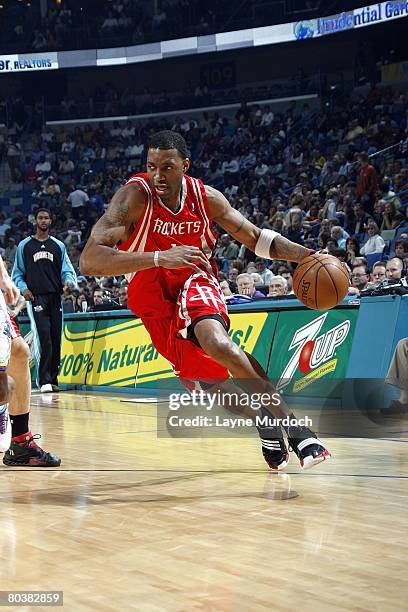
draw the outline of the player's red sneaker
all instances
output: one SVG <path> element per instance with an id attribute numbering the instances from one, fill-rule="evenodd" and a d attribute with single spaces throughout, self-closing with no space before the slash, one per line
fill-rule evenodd
<path id="1" fill-rule="evenodd" d="M 61 463 L 61 459 L 52 453 L 45 451 L 39 447 L 35 440 L 41 438 L 40 434 L 33 435 L 29 432 L 23 436 L 20 436 L 17 441 L 14 439 L 12 440 L 9 448 L 4 455 L 3 459 L 3 463 L 8 466 L 35 467 L 58 467 Z"/>

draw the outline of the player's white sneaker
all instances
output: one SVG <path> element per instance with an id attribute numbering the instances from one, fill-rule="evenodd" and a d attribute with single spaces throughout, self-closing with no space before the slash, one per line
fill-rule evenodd
<path id="1" fill-rule="evenodd" d="M 300 462 L 301 468 L 304 470 L 309 469 L 314 466 L 331 457 L 331 454 L 324 444 L 307 428 L 298 428 L 297 437 L 288 437 L 288 441 L 291 449 L 295 452 Z"/>
<path id="2" fill-rule="evenodd" d="M 40 391 L 42 393 L 52 393 L 53 391 L 52 385 L 50 384 L 46 384 L 41 386 Z"/>
<path id="3" fill-rule="evenodd" d="M 7 405 L 4 411 L 0 413 L 0 452 L 5 452 L 9 449 L 11 442 L 11 424 L 9 416 L 9 413 Z M 0 406 L 0 410 L 4 409 L 4 405 Z"/>

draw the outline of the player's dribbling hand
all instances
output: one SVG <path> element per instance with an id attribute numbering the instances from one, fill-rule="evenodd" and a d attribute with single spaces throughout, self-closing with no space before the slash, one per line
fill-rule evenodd
<path id="1" fill-rule="evenodd" d="M 0 287 L 3 291 L 6 302 L 9 305 L 13 305 L 17 302 L 20 292 L 11 280 L 10 278 L 5 278 L 0 281 Z"/>
<path id="2" fill-rule="evenodd" d="M 198 247 L 186 246 L 177 246 L 159 253 L 159 266 L 170 269 L 173 269 L 185 267 L 190 267 L 198 272 L 204 267 L 208 272 L 212 273 L 212 268 L 206 256 Z"/>

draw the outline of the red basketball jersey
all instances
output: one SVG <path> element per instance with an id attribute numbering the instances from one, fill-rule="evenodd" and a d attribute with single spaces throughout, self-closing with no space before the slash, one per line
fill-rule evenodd
<path id="1" fill-rule="evenodd" d="M 206 254 L 217 278 L 217 268 L 212 256 L 216 241 L 216 234 L 209 216 L 207 198 L 202 181 L 185 175 L 183 179 L 180 206 L 176 213 L 171 211 L 159 198 L 149 180 L 146 172 L 131 176 L 127 183 L 137 183 L 145 193 L 145 207 L 134 231 L 127 241 L 117 247 L 121 250 L 132 252 L 152 252 L 156 250 L 162 251 L 181 245 L 198 247 Z M 179 292 L 194 270 L 189 267 L 170 270 L 159 266 L 127 275 L 129 284 L 128 303 L 133 312 L 142 317 L 162 317 L 172 315 L 175 310 Z"/>

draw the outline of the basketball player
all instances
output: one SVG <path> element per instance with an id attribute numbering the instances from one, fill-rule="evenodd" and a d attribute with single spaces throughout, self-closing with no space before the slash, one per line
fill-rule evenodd
<path id="1" fill-rule="evenodd" d="M 202 385 L 231 388 L 230 373 L 247 393 L 260 392 L 272 395 L 276 391 L 257 361 L 236 345 L 228 336 L 229 321 L 226 306 L 217 278 L 217 271 L 213 256 L 216 239 L 213 228 L 215 222 L 259 257 L 300 262 L 313 251 L 288 240 L 272 230 L 260 230 L 234 209 L 220 192 L 187 175 L 190 164 L 185 140 L 177 132 L 163 131 L 153 135 L 148 147 L 147 172 L 132 176 L 115 194 L 106 212 L 95 225 L 80 259 L 81 272 L 87 275 L 113 275 L 126 274 L 129 282 L 128 305 L 142 320 L 156 348 L 173 366 L 175 372 L 190 390 L 198 380 Z M 308 468 L 330 456 L 324 444 L 307 428 L 291 427 L 286 429 L 289 445 L 297 455 L 303 468 Z M 264 458 L 272 470 L 283 469 L 287 464 L 289 455 L 281 427 L 258 427 Z M 269 403 L 259 410 L 259 415 L 281 418 L 291 413 L 282 400 L 278 406 L 272 407 Z M 229 409 L 252 418 L 258 414 L 250 408 L 236 406 Z"/>
<path id="2" fill-rule="evenodd" d="M 29 420 L 31 385 L 29 363 L 30 351 L 22 337 L 13 316 L 9 313 L 2 293 L 0 290 L 0 452 L 6 451 L 3 460 L 4 465 L 17 466 L 54 467 L 60 465 L 60 459 L 51 453 L 44 452 L 36 443 L 35 438 L 29 430 Z M 15 304 L 20 292 L 10 279 L 0 256 L 0 286 L 8 303 Z M 9 410 L 11 417 L 11 425 L 9 417 Z"/>
<path id="3" fill-rule="evenodd" d="M 11 305 L 15 303 L 19 296 L 19 292 L 15 285 L 13 284 L 5 267 L 2 257 L 0 255 L 0 415 L 2 414 L 4 405 L 9 401 L 13 387 L 13 379 L 7 373 L 7 368 L 9 363 L 11 348 L 11 334 L 10 323 L 8 315 L 6 302 Z M 2 432 L 3 427 L 1 424 L 0 433 Z"/>

